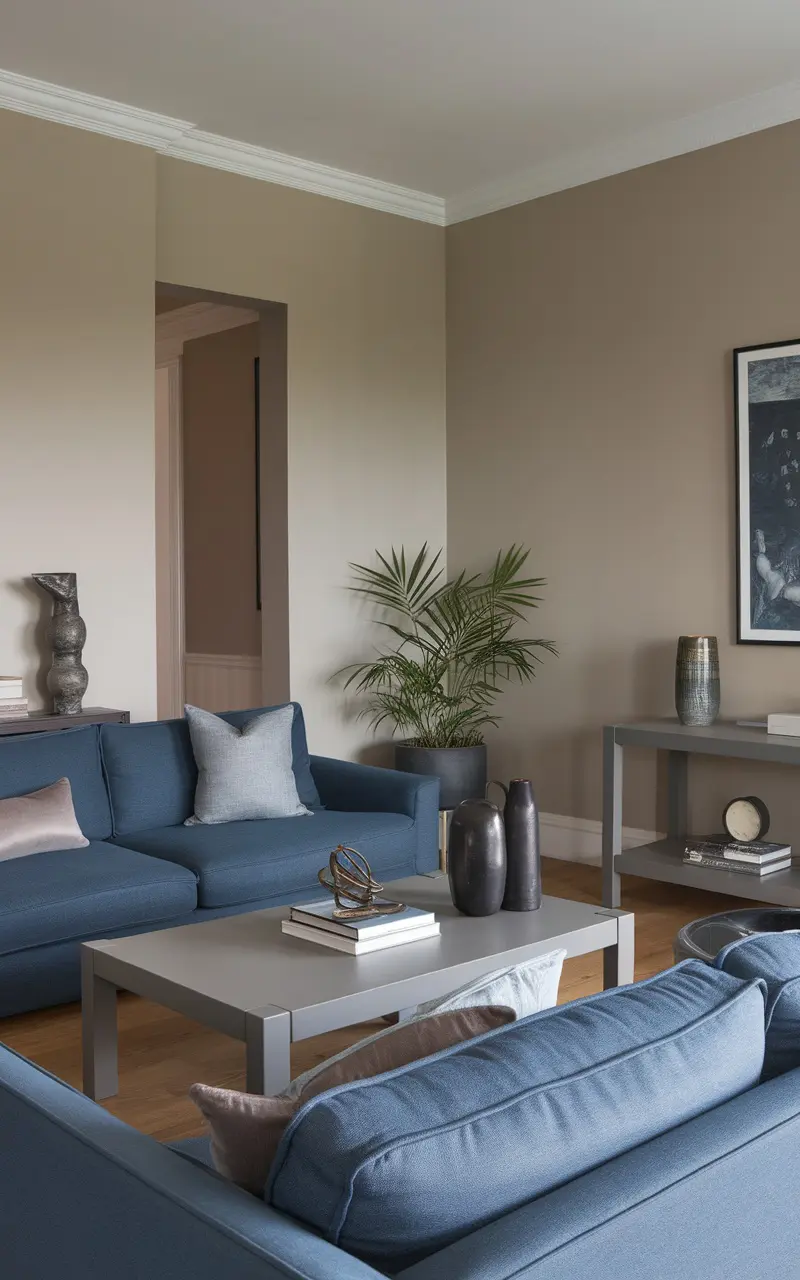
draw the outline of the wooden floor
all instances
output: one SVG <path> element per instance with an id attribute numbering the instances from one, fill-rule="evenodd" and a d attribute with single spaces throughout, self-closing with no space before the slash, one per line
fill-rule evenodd
<path id="1" fill-rule="evenodd" d="M 188 1087 L 196 1081 L 243 1089 L 244 1046 L 139 998 L 120 995 L 120 1094 L 105 1105 L 115 1114 L 137 1128 L 165 1141 L 203 1132 L 196 1109 L 187 1098 Z M 672 942 L 679 927 L 686 921 L 747 902 L 626 876 L 624 883 L 623 907 L 636 913 L 636 977 L 645 978 L 672 964 Z M 0 1020 L 0 1040 L 70 1083 L 80 1088 L 80 1006 L 72 1005 Z M 588 902 L 600 902 L 600 869 L 575 864 L 545 860 L 544 890 L 552 895 Z M 372 1022 L 298 1043 L 293 1049 L 293 1074 L 297 1074 L 385 1024 Z M 602 953 L 595 953 L 566 962 L 560 990 L 561 1003 L 601 989 Z"/>

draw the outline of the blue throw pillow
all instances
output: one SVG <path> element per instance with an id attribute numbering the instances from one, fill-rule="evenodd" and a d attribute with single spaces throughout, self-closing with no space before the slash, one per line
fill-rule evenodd
<path id="1" fill-rule="evenodd" d="M 715 960 L 716 968 L 744 979 L 760 978 L 765 981 L 767 990 L 766 1027 L 766 1047 L 763 1078 L 768 1079 L 800 1066 L 800 932 L 787 931 L 750 936 L 730 944 L 719 953 Z"/>
<path id="2" fill-rule="evenodd" d="M 342 1086 L 312 1100 L 298 1112 L 283 1137 L 265 1194 L 270 1205 L 302 1221 L 339 1246 L 385 1270 L 396 1271 L 561 1184 L 754 1086 L 761 1075 L 764 1053 L 764 988 L 761 982 L 746 983 L 696 961 L 689 961 L 642 983 L 606 992 L 531 1017 L 380 1077 Z"/>

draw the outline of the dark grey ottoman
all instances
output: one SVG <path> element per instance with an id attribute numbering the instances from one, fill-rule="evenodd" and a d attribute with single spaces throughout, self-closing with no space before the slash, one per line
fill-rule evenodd
<path id="1" fill-rule="evenodd" d="M 696 920 L 686 925 L 678 932 L 674 944 L 675 963 L 688 959 L 698 959 L 710 964 L 724 947 L 742 937 L 756 934 L 800 929 L 800 909 L 753 907 L 720 913 Z"/>

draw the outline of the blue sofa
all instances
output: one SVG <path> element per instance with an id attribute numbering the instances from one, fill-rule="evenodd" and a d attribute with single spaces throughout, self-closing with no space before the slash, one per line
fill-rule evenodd
<path id="1" fill-rule="evenodd" d="M 0 1045 L 0 1255 L 4 1280 L 297 1280 L 516 1280 L 725 1280 L 797 1275 L 796 1219 L 800 1176 L 800 1068 L 760 1083 L 765 1043 L 763 982 L 742 980 L 689 962 L 655 979 L 523 1020 L 404 1068 L 320 1094 L 296 1116 L 281 1145 L 264 1201 L 226 1182 L 208 1168 L 205 1139 L 189 1139 L 170 1148 L 138 1133 L 53 1077 Z M 346 1231 L 366 1233 L 373 1251 L 390 1235 L 413 1251 L 418 1237 L 413 1198 L 431 1222 L 447 1229 L 448 1240 L 399 1265 L 363 1260 L 344 1246 Z M 377 1147 L 378 1160 L 364 1165 L 366 1132 L 388 1102 L 389 1125 L 397 1123 L 403 1098 L 414 1103 L 406 1138 Z M 335 1231 L 320 1226 L 343 1159 L 360 1170 L 331 1211 L 340 1224 Z M 467 1124 L 430 1125 L 431 1110 L 468 1113 Z M 361 1117 L 350 1130 L 330 1123 L 338 1110 L 341 1119 Z M 400 1220 L 386 1213 L 386 1181 Z M 474 1216 L 455 1233 L 447 1226 L 466 1213 Z M 459 1163 L 446 1157 L 464 1139 Z M 509 1101 L 498 1107 L 496 1097 L 510 1087 Z M 406 1214 L 408 1237 L 396 1229 Z"/>
<path id="2" fill-rule="evenodd" d="M 318 890 L 317 872 L 338 842 L 353 845 L 366 855 L 377 877 L 388 880 L 435 869 L 438 865 L 438 784 L 432 779 L 309 755 L 301 708 L 295 704 L 292 738 L 294 767 L 300 798 L 314 811 L 307 817 L 184 827 L 193 810 L 196 770 L 186 721 L 178 720 L 139 724 L 94 726 L 0 739 L 0 798 L 25 794 L 65 776 L 70 779 L 77 818 L 90 844 L 85 848 L 41 854 L 0 862 L 0 1017 L 79 998 L 79 944 L 83 940 L 127 935 L 281 904 Z M 242 724 L 264 708 L 225 714 L 231 723 Z"/>

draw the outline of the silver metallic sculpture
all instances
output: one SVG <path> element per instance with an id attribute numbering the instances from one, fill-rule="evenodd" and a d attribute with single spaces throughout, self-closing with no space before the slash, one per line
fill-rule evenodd
<path id="1" fill-rule="evenodd" d="M 79 614 L 76 573 L 54 573 L 34 574 L 33 579 L 52 596 L 54 601 L 53 614 L 48 635 L 53 651 L 52 665 L 47 677 L 47 686 L 53 697 L 53 712 L 62 715 L 78 715 L 82 709 L 82 699 L 88 684 L 88 674 L 81 661 L 82 652 L 86 637 L 86 626 Z"/>

